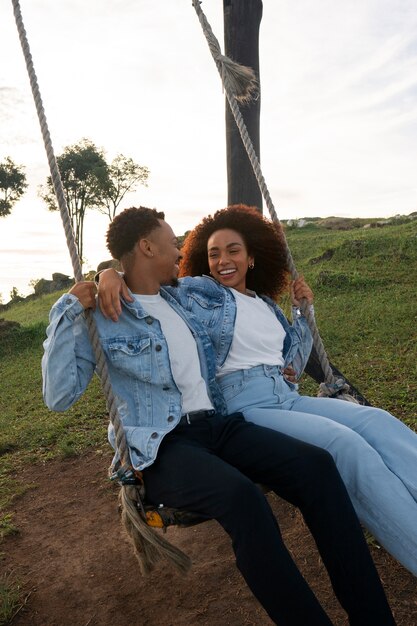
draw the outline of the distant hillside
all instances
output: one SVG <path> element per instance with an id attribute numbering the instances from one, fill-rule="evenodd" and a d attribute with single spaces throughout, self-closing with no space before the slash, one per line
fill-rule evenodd
<path id="1" fill-rule="evenodd" d="M 408 215 L 396 215 L 390 218 L 350 218 L 330 216 L 325 218 L 315 217 L 309 217 L 290 220 L 283 220 L 282 222 L 287 228 L 301 228 L 311 226 L 333 230 L 348 230 L 364 228 L 364 229 L 373 228 L 379 228 L 391 225 L 398 225 L 416 220 L 417 218 L 417 212 L 413 212 Z"/>

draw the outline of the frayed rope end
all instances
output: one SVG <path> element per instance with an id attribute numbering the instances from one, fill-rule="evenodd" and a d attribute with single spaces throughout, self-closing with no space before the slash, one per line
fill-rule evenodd
<path id="1" fill-rule="evenodd" d="M 147 575 L 152 571 L 159 560 L 164 558 L 171 562 L 181 573 L 187 573 L 191 566 L 191 560 L 185 553 L 162 537 L 159 532 L 152 529 L 141 516 L 138 510 L 137 504 L 137 500 L 139 496 L 137 487 L 133 486 L 125 486 L 120 489 L 119 496 L 119 501 L 121 512 L 121 519 L 127 533 L 130 538 L 133 545 L 135 555 L 138 561 L 142 575 Z"/>
<path id="2" fill-rule="evenodd" d="M 259 84 L 253 69 L 249 67 L 240 64 L 221 54 L 218 59 L 221 69 L 223 84 L 227 83 L 231 93 L 237 101 L 243 104 L 247 104 L 255 100 L 259 97 Z"/>

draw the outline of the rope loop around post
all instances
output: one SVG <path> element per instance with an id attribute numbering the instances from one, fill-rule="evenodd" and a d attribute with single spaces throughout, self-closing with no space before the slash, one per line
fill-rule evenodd
<path id="1" fill-rule="evenodd" d="M 73 268 L 75 278 L 77 282 L 83 280 L 81 265 L 73 233 L 67 204 L 58 165 L 54 152 L 27 36 L 22 17 L 19 0 L 12 0 L 14 15 L 31 87 L 55 193 L 58 204 Z M 121 500 L 123 522 L 131 538 L 142 572 L 146 573 L 152 568 L 157 559 L 164 557 L 171 560 L 182 572 L 190 567 L 190 560 L 185 554 L 160 536 L 146 525 L 146 521 L 141 518 L 138 508 L 134 503 L 140 500 L 139 488 L 133 486 L 125 486 L 121 488 L 122 495 Z M 112 390 L 110 378 L 104 353 L 101 346 L 94 318 L 89 311 L 85 314 L 89 337 L 93 347 L 96 361 L 96 370 L 99 375 L 106 400 L 110 419 L 115 431 L 116 448 L 123 467 L 131 467 L 130 457 L 126 437 L 117 406 L 117 402 Z"/>
<path id="2" fill-rule="evenodd" d="M 224 63 L 219 67 L 219 57 L 221 53 L 219 44 L 203 11 L 199 0 L 193 0 L 192 4 L 195 10 L 221 78 L 224 91 L 237 126 L 261 192 L 273 222 L 280 223 L 279 219 L 261 169 L 259 160 L 256 153 L 238 104 L 231 77 L 228 64 Z M 310 307 L 305 301 L 301 303 L 300 308 L 307 321 L 325 378 L 325 384 L 329 395 L 339 394 L 340 390 L 333 372 L 312 312 Z M 286 239 L 284 235 L 287 266 L 293 280 L 298 279 L 298 273 Z M 339 397 L 355 402 L 358 401 L 353 397 L 345 393 Z M 334 393 L 329 392 L 334 389 Z"/>
<path id="3" fill-rule="evenodd" d="M 201 8 L 201 2 L 198 0 L 193 0 L 192 4 L 196 10 L 201 26 L 206 37 L 209 48 L 221 77 L 223 82 L 223 77 L 227 76 L 229 92 L 242 104 L 247 103 L 258 97 L 259 91 L 259 85 L 255 73 L 252 68 L 240 64 L 234 61 L 229 57 L 222 54 L 220 45 L 204 13 Z"/>

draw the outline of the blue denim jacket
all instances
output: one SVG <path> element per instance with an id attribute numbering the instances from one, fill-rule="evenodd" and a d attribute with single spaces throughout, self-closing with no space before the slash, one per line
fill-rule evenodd
<path id="1" fill-rule="evenodd" d="M 174 381 L 171 370 L 167 343 L 159 322 L 151 316 L 136 302 L 123 304 L 123 311 L 117 323 L 104 318 L 98 308 L 94 313 L 100 340 L 106 357 L 113 390 L 116 397 L 130 452 L 132 463 L 136 469 L 143 469 L 154 461 L 163 437 L 177 425 L 182 413 L 181 394 Z M 92 377 L 95 367 L 95 359 L 88 335 L 82 307 L 77 298 L 70 294 L 65 294 L 52 306 L 42 362 L 43 382 L 43 394 L 46 405 L 52 410 L 64 411 L 80 398 Z M 188 325 L 196 341 L 201 365 L 201 371 L 207 385 L 209 396 L 217 412 L 226 414 L 226 406 L 215 379 L 215 360 L 211 342 L 203 327 L 192 313 L 185 312 L 165 289 L 161 289 L 161 294 Z M 109 442 L 115 447 L 114 431 L 110 423 L 109 428 Z"/>
<path id="2" fill-rule="evenodd" d="M 186 277 L 180 280 L 180 288 L 168 288 L 170 293 L 176 298 L 185 309 L 194 313 L 204 326 L 212 341 L 215 350 L 217 370 L 223 365 L 227 357 L 231 347 L 236 316 L 236 302 L 232 291 L 224 287 L 212 278 L 205 276 L 199 277 Z M 289 323 L 283 312 L 275 302 L 266 296 L 260 296 L 271 308 L 286 332 L 283 349 L 284 367 L 291 364 L 297 373 L 297 377 L 301 375 L 309 358 L 312 346 L 312 337 L 306 319 L 299 312 L 297 308 L 293 306 L 293 324 Z"/>

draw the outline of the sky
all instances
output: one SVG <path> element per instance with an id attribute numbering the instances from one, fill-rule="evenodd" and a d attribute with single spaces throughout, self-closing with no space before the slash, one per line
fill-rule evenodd
<path id="1" fill-rule="evenodd" d="M 417 211 L 417 13 L 414 0 L 264 0 L 260 34 L 261 112 L 261 165 L 280 220 L 310 216 L 385 217 Z M 119 152 L 150 168 L 149 186 L 127 196 L 121 208 L 141 204 L 165 211 L 166 218 L 179 236 L 197 224 L 203 216 L 227 205 L 224 129 L 224 99 L 220 79 L 190 0 L 21 0 L 21 8 L 56 155 L 85 136 L 104 149 L 109 161 Z M 48 212 L 37 192 L 49 174 L 46 157 L 10 1 L 0 1 L 0 162 L 7 156 L 25 167 L 29 188 L 8 217 L 0 219 L 0 294 L 6 303 L 14 286 L 23 296 L 31 292 L 33 280 L 51 277 L 53 271 L 73 275 L 59 214 Z M 104 242 L 108 220 L 93 210 L 85 217 L 85 269 L 94 269 L 99 262 L 109 258 Z M 222 0 L 205 0 L 201 6 L 223 48 Z"/>

